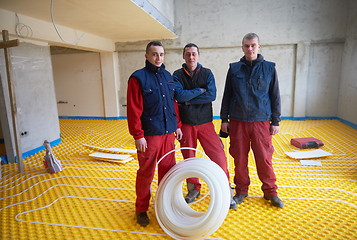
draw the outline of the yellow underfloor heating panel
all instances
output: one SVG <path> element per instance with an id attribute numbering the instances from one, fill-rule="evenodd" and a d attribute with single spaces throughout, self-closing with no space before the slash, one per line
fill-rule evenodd
<path id="1" fill-rule="evenodd" d="M 124 164 L 94 159 L 88 156 L 95 151 L 82 144 L 104 148 L 120 148 L 135 149 L 133 139 L 128 133 L 126 120 L 107 121 L 103 120 L 69 120 L 61 119 L 60 123 L 62 138 L 61 144 L 52 147 L 53 153 L 62 164 L 63 170 L 52 175 L 45 171 L 43 164 L 44 151 L 24 159 L 25 173 L 18 173 L 16 164 L 7 164 L 2 166 L 3 176 L 0 180 L 0 202 L 1 232 L 0 239 L 77 239 L 124 239 L 128 240 L 149 239 L 171 239 L 160 227 L 156 219 L 153 204 L 149 208 L 148 214 L 151 222 L 147 227 L 140 227 L 135 220 L 135 178 L 138 167 L 136 158 Z M 317 120 L 295 121 L 286 120 L 281 122 L 281 132 L 273 138 L 275 152 L 273 158 L 273 165 L 276 172 L 279 196 L 285 202 L 285 207 L 280 209 L 273 206 L 262 197 L 261 183 L 257 175 L 253 155 L 249 155 L 249 167 L 251 182 L 248 198 L 234 210 L 230 210 L 225 220 L 219 229 L 211 235 L 208 239 L 287 239 L 325 239 L 342 240 L 357 239 L 357 130 L 350 127 L 336 120 Z M 290 138 L 314 137 L 323 141 L 325 145 L 321 149 L 333 155 L 315 160 L 321 161 L 322 166 L 309 166 L 301 165 L 299 160 L 288 157 L 284 152 L 310 151 L 296 148 L 290 144 Z M 228 152 L 229 138 L 223 139 L 232 183 L 234 175 L 234 163 Z M 205 211 L 209 197 L 201 202 L 190 205 L 198 211 Z M 152 188 L 154 196 L 157 188 L 156 176 Z M 175 153 L 178 161 L 183 160 L 179 151 Z M 207 186 L 203 184 L 202 193 L 208 192 Z M 218 132 L 220 122 L 215 120 L 215 125 Z"/>

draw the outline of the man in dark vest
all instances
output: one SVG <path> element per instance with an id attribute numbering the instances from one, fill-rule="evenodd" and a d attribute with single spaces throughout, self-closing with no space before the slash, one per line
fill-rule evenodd
<path id="1" fill-rule="evenodd" d="M 220 116 L 222 120 L 221 129 L 224 133 L 229 133 L 230 139 L 230 147 L 229 151 L 235 162 L 235 175 L 234 179 L 236 193 L 234 199 L 238 205 L 248 196 L 248 190 L 250 183 L 248 164 L 248 156 L 250 149 L 252 149 L 258 175 L 263 184 L 261 188 L 264 194 L 264 198 L 271 201 L 272 205 L 280 208 L 285 205 L 278 196 L 277 191 L 276 178 L 272 164 L 272 157 L 274 150 L 272 143 L 272 135 L 279 133 L 279 126 L 281 111 L 281 105 L 279 87 L 277 73 L 275 67 L 275 63 L 264 60 L 263 56 L 258 53 L 260 48 L 259 37 L 254 33 L 248 33 L 243 37 L 242 44 L 242 48 L 244 55 L 239 62 L 231 63 L 228 70 L 222 102 Z"/>
<path id="2" fill-rule="evenodd" d="M 145 226 L 149 224 L 149 219 L 147 213 L 151 196 L 150 191 L 151 184 L 153 179 L 157 162 L 164 154 L 174 149 L 175 133 L 178 140 L 180 140 L 182 136 L 177 104 L 174 98 L 174 83 L 171 74 L 166 70 L 163 63 L 164 57 L 164 49 L 161 42 L 154 41 L 147 44 L 145 57 L 146 59 L 145 67 L 134 72 L 129 78 L 127 92 L 127 116 L 129 132 L 135 140 L 135 145 L 137 149 L 137 155 L 139 163 L 139 167 L 136 178 L 136 215 L 137 221 L 141 226 Z M 158 166 L 158 179 L 159 183 L 170 168 L 176 164 L 175 158 L 174 154 L 170 154 L 162 160 Z"/>
<path id="3" fill-rule="evenodd" d="M 226 174 L 229 182 L 229 173 L 227 167 L 227 162 L 223 146 L 215 130 L 213 122 L 213 116 L 212 103 L 216 97 L 216 89 L 214 76 L 210 69 L 202 67 L 198 62 L 200 54 L 198 46 L 192 43 L 188 43 L 183 50 L 183 58 L 185 61 L 181 69 L 176 70 L 173 75 L 175 83 L 175 97 L 179 104 L 179 110 L 182 123 L 181 129 L 184 137 L 180 140 L 181 147 L 187 147 L 196 148 L 198 139 L 209 158 L 220 166 Z M 187 183 L 188 194 L 185 199 L 187 203 L 193 202 L 200 194 L 201 185 L 198 178 L 188 178 Z M 195 150 L 182 150 L 184 159 L 195 157 Z M 236 202 L 231 199 L 231 208 L 236 208 Z"/>

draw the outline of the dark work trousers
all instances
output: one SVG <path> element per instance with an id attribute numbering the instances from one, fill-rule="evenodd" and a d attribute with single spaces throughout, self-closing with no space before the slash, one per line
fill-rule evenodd
<path id="1" fill-rule="evenodd" d="M 220 139 L 215 130 L 213 122 L 211 122 L 199 125 L 193 125 L 183 124 L 181 128 L 183 135 L 183 137 L 180 142 L 180 147 L 190 147 L 196 149 L 197 145 L 197 140 L 199 140 L 205 153 L 210 159 L 221 167 L 227 176 L 229 183 L 229 173 L 227 167 L 227 162 L 225 154 L 222 143 Z M 184 159 L 195 157 L 197 151 L 191 150 L 181 150 Z M 188 178 L 186 182 L 194 183 L 196 190 L 200 190 L 201 186 L 198 178 Z"/>
<path id="2" fill-rule="evenodd" d="M 265 196 L 270 197 L 277 196 L 277 191 L 276 178 L 272 164 L 272 157 L 274 150 L 272 143 L 272 137 L 270 134 L 270 121 L 251 122 L 247 122 L 231 120 L 229 126 L 230 130 L 229 134 L 230 138 L 230 145 L 229 152 L 234 159 L 235 167 L 235 173 L 234 182 L 236 186 L 236 194 L 247 194 L 250 183 L 248 164 L 248 154 L 251 148 L 253 152 L 255 160 L 258 175 L 261 182 L 263 183 L 261 188 Z"/>
<path id="3" fill-rule="evenodd" d="M 170 133 L 172 134 L 149 136 L 145 136 L 147 143 L 147 148 L 145 152 L 138 152 L 139 170 L 138 168 L 136 179 L 136 212 L 145 212 L 148 210 L 151 196 L 150 190 L 152 181 L 154 177 L 156 165 L 158 160 L 165 154 L 170 151 L 174 149 L 174 145 L 175 137 L 174 133 Z M 158 168 L 158 184 L 164 176 L 170 169 L 170 168 L 176 164 L 175 158 L 175 154 L 173 153 L 168 155 L 159 163 Z"/>

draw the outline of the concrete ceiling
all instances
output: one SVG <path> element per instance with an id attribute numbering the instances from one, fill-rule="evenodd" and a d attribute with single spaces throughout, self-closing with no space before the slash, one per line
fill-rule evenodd
<path id="1" fill-rule="evenodd" d="M 53 12 L 54 21 L 56 25 L 61 25 L 110 39 L 116 42 L 121 42 L 160 39 L 171 39 L 177 36 L 140 7 L 130 0 L 52 0 Z M 45 21 L 52 22 L 51 17 L 51 0 L 0 0 L 0 8 Z"/>

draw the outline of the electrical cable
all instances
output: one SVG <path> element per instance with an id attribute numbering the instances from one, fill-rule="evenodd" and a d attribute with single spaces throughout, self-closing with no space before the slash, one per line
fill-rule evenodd
<path id="1" fill-rule="evenodd" d="M 230 204 L 230 189 L 227 177 L 223 170 L 215 163 L 209 159 L 193 157 L 184 160 L 178 163 L 169 170 L 162 179 L 156 192 L 155 205 L 155 211 L 157 219 L 161 227 L 167 234 L 175 239 L 202 239 L 214 233 L 221 225 L 225 219 L 228 213 Z M 183 196 L 182 185 L 184 180 L 191 177 L 196 177 L 205 181 L 210 191 L 210 201 L 206 212 L 198 212 L 191 208 L 186 202 Z M 174 149 L 163 156 L 158 163 L 168 154 L 181 149 Z M 193 148 L 180 148 L 183 149 L 188 149 L 197 150 Z"/>
<path id="2" fill-rule="evenodd" d="M 77 40 L 76 40 L 72 42 L 69 42 L 65 40 L 64 39 L 61 35 L 54 21 L 53 8 L 53 0 L 51 0 L 50 8 L 50 12 L 52 23 L 54 27 L 56 32 L 62 41 L 69 44 L 73 44 L 76 45 L 80 40 L 81 42 L 81 40 L 85 34 L 84 32 Z"/>
<path id="3" fill-rule="evenodd" d="M 19 17 L 17 13 L 15 13 L 16 19 L 15 31 L 18 37 L 25 38 L 31 38 L 33 34 L 32 28 L 26 24 L 20 23 Z"/>

